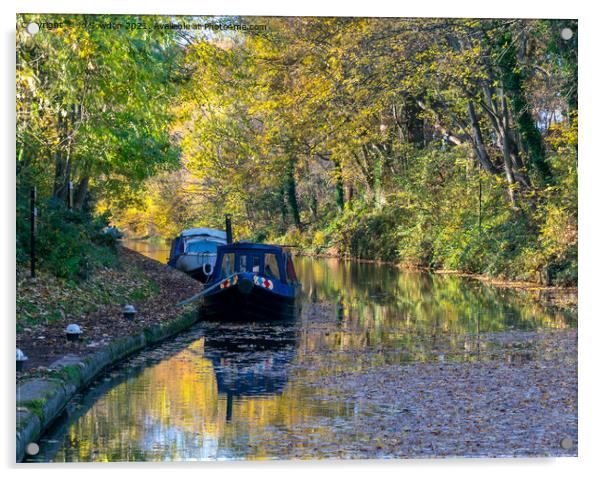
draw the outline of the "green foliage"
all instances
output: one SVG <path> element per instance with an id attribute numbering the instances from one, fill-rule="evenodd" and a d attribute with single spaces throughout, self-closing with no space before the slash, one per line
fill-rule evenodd
<path id="1" fill-rule="evenodd" d="M 65 184 L 72 180 L 78 190 L 77 196 L 83 200 L 88 190 L 101 189 L 105 198 L 118 198 L 140 185 L 143 180 L 177 163 L 177 149 L 167 127 L 171 119 L 170 100 L 177 76 L 178 50 L 173 33 L 148 30 L 121 28 L 109 31 L 101 28 L 86 28 L 85 23 L 91 20 L 83 15 L 45 15 L 43 21 L 63 24 L 58 29 L 43 29 L 35 36 L 28 35 L 21 26 L 31 21 L 40 21 L 39 15 L 20 15 L 18 20 L 17 47 L 17 148 L 19 152 L 17 170 L 20 182 L 38 186 L 42 196 L 65 197 Z M 104 15 L 95 18 L 94 22 L 137 23 L 141 17 Z M 45 182 L 50 190 L 40 187 Z"/>
<path id="2" fill-rule="evenodd" d="M 115 253 L 116 239 L 102 230 L 109 224 L 107 215 L 92 216 L 89 211 L 68 210 L 64 205 L 53 200 L 39 208 L 37 223 L 36 246 L 37 266 L 61 278 L 74 279 L 86 279 L 92 271 L 99 267 L 114 265 L 116 260 Z M 29 208 L 24 205 L 25 200 L 21 200 L 18 207 L 17 234 L 17 264 L 28 261 L 31 248 L 29 222 Z"/>
<path id="3" fill-rule="evenodd" d="M 396 220 L 400 211 L 393 208 L 387 208 L 380 211 L 374 211 L 356 215 L 352 219 L 347 225 L 345 229 L 345 238 L 343 244 L 342 252 L 351 256 L 366 259 L 389 261 L 396 261 L 398 257 L 397 244 L 397 235 Z"/>
<path id="4" fill-rule="evenodd" d="M 39 219 L 37 253 L 39 267 L 59 277 L 71 279 L 85 279 L 95 268 L 112 264 L 115 260 L 112 239 L 101 232 L 108 222 L 108 215 L 95 216 L 93 209 L 99 207 L 107 211 L 107 204 L 131 203 L 140 193 L 146 179 L 178 167 L 179 150 L 169 127 L 172 121 L 172 99 L 177 83 L 182 80 L 178 66 L 182 51 L 176 42 L 175 32 L 128 28 L 107 29 L 86 27 L 92 18 L 84 15 L 43 15 L 44 22 L 60 24 L 59 28 L 43 29 L 34 36 L 28 34 L 22 25 L 42 19 L 39 14 L 18 15 L 16 84 L 17 88 L 17 263 L 27 261 L 29 253 L 29 208 L 27 191 L 33 186 L 38 187 Z M 137 24 L 142 17 L 101 15 L 94 18 L 93 23 Z M 73 184 L 74 211 L 68 211 L 65 207 L 69 182 Z"/>
<path id="5" fill-rule="evenodd" d="M 232 31 L 190 35 L 176 31 L 83 29 L 84 15 L 56 16 L 66 26 L 31 37 L 20 27 L 17 38 L 17 189 L 38 186 L 42 204 L 53 198 L 64 204 L 66 185 L 72 179 L 76 183 L 77 210 L 111 211 L 116 223 L 133 235 L 173 237 L 182 229 L 195 226 L 223 227 L 223 213 L 233 213 L 234 237 L 298 245 L 306 250 L 559 284 L 577 283 L 576 112 L 577 25 L 570 21 L 575 37 L 568 43 L 559 39 L 564 20 L 327 18 L 261 18 L 268 31 L 255 35 Z M 89 268 L 110 262 L 111 244 L 104 243 L 91 214 L 71 213 L 49 205 L 43 212 L 45 227 L 40 229 L 40 264 L 61 277 L 83 277 Z M 17 261 L 26 261 L 28 243 L 27 202 L 17 200 Z M 161 20 L 125 15 L 119 21 Z M 39 16 L 20 16 L 20 25 Z M 95 20 L 113 21 L 109 15 Z"/>
<path id="6" fill-rule="evenodd" d="M 44 407 L 48 400 L 41 398 L 38 398 L 27 401 L 20 401 L 21 406 L 25 407 L 37 416 L 42 424 L 44 423 Z"/>
<path id="7" fill-rule="evenodd" d="M 503 184 L 484 174 L 462 158 L 461 149 L 450 151 L 426 150 L 415 157 L 410 169 L 398 181 L 403 191 L 388 195 L 386 205 L 377 211 L 358 200 L 342 215 L 322 229 L 311 233 L 320 238 L 321 247 L 341 241 L 338 251 L 347 256 L 399 262 L 410 265 L 485 274 L 496 277 L 526 280 L 562 285 L 575 285 L 577 280 L 576 173 L 573 157 L 553 157 L 552 162 L 560 185 L 547 188 L 533 205 L 516 211 L 508 205 Z M 479 209 L 478 196 L 479 182 L 481 190 L 481 221 L 479 226 Z M 303 244 L 303 237 L 297 237 L 297 243 Z M 319 251 L 313 242 L 311 251 Z"/>

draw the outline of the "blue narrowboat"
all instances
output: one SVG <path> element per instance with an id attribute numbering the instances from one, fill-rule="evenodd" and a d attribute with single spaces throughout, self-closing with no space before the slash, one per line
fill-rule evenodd
<path id="1" fill-rule="evenodd" d="M 205 289 L 203 307 L 204 319 L 221 319 L 229 321 L 242 320 L 256 321 L 294 318 L 298 312 L 298 298 L 301 288 L 295 272 L 290 251 L 276 245 L 237 242 L 218 247 L 216 264 L 212 275 Z"/>

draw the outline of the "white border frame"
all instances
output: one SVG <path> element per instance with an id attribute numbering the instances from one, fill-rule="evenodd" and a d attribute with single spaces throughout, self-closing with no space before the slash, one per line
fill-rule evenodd
<path id="1" fill-rule="evenodd" d="M 222 14 L 292 16 L 490 17 L 555 18 L 577 18 L 579 22 L 579 89 L 580 102 L 579 121 L 579 274 L 580 278 L 579 303 L 579 457 L 552 459 L 472 459 L 381 461 L 244 462 L 189 464 L 86 464 L 34 466 L 37 471 L 56 476 L 71 471 L 99 472 L 139 470 L 154 474 L 185 471 L 253 476 L 281 475 L 283 471 L 289 476 L 316 473 L 342 472 L 353 475 L 362 475 L 369 471 L 393 475 L 405 471 L 466 477 L 470 475 L 507 476 L 507 472 L 567 476 L 570 472 L 589 473 L 600 465 L 596 458 L 600 431 L 600 391 L 597 347 L 601 334 L 598 294 L 598 276 L 602 267 L 598 242 L 601 197 L 602 163 L 599 150 L 599 114 L 602 110 L 600 86 L 600 17 L 592 3 L 551 0 L 547 1 L 507 0 L 500 2 L 431 0 L 427 2 L 394 2 L 390 0 L 330 0 L 305 0 L 296 4 L 273 0 L 136 1 L 112 0 L 97 1 L 55 0 L 48 2 L 22 0 L 2 3 L 2 38 L 3 42 L 2 95 L 3 180 L 2 223 L 8 224 L 8 230 L 3 236 L 5 257 L 2 283 L 5 331 L 4 364 L 4 378 L 12 391 L 2 396 L 6 413 L 2 450 L 6 466 L 14 468 L 14 311 L 14 213 L 15 96 L 14 71 L 15 13 L 61 13 Z M 22 466 L 28 473 L 33 466 Z"/>

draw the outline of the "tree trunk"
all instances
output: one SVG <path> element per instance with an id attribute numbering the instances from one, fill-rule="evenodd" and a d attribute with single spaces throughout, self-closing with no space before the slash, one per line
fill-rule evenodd
<path id="1" fill-rule="evenodd" d="M 296 194 L 295 168 L 296 162 L 295 157 L 291 154 L 288 160 L 286 174 L 286 184 L 285 186 L 288 204 L 294 224 L 297 229 L 301 230 L 301 223 L 298 202 Z"/>
<path id="2" fill-rule="evenodd" d="M 376 153 L 373 160 L 373 175 L 374 179 L 373 186 L 374 199 L 374 203 L 377 208 L 381 208 L 385 203 L 384 192 L 384 186 L 383 182 L 385 159 L 385 153 L 376 146 L 374 146 Z"/>
<path id="3" fill-rule="evenodd" d="M 510 116 L 504 91 L 503 90 L 499 92 L 501 97 L 502 119 L 501 124 L 504 137 L 504 150 L 508 149 L 509 156 L 512 162 L 515 179 L 523 186 L 528 189 L 532 187 L 532 185 L 527 171 L 521 158 L 518 146 L 513 136 L 510 124 Z"/>
<path id="4" fill-rule="evenodd" d="M 364 199 L 368 202 L 373 194 L 374 188 L 374 177 L 372 168 L 370 166 L 370 154 L 368 151 L 367 147 L 364 143 L 361 147 L 362 154 L 361 157 L 357 154 L 353 154 L 353 156 L 364 177 L 367 187 L 363 194 Z"/>
<path id="5" fill-rule="evenodd" d="M 513 167 L 512 159 L 510 153 L 510 147 L 508 137 L 505 131 L 501 131 L 501 139 L 503 151 L 503 155 L 504 169 L 508 185 L 508 193 L 511 204 L 513 208 L 517 208 L 516 189 L 516 182 L 514 174 Z"/>
<path id="6" fill-rule="evenodd" d="M 543 183 L 547 185 L 552 179 L 552 173 L 545 157 L 545 151 L 541 135 L 532 116 L 524 93 L 522 73 L 518 67 L 517 58 L 517 52 L 509 32 L 500 39 L 504 49 L 499 63 L 504 90 L 509 97 L 512 107 L 512 111 L 524 150 L 530 162 L 537 171 Z M 504 107 L 506 113 L 508 108 Z"/>
<path id="7" fill-rule="evenodd" d="M 508 185 L 508 193 L 513 207 L 517 207 L 517 198 L 516 194 L 517 182 L 526 188 L 531 188 L 531 182 L 522 162 L 516 143 L 512 137 L 512 132 L 505 94 L 503 87 L 497 91 L 497 95 L 500 99 L 500 104 L 493 98 L 491 89 L 488 85 L 483 87 L 484 97 L 483 108 L 491 120 L 496 136 L 496 144 L 502 153 L 504 169 Z"/>
<path id="8" fill-rule="evenodd" d="M 74 194 L 74 207 L 76 210 L 80 210 L 83 208 L 87 194 L 89 183 L 89 177 L 85 176 L 79 180 L 75 187 Z"/>
<path id="9" fill-rule="evenodd" d="M 317 221 L 319 217 L 318 214 L 318 201 L 316 196 L 315 193 L 311 193 L 309 207 L 314 221 Z"/>
<path id="10" fill-rule="evenodd" d="M 286 232 L 288 224 L 288 213 L 286 199 L 286 193 L 284 185 L 283 187 L 279 189 L 278 194 L 278 201 L 280 204 L 281 228 L 281 234 L 287 233 Z"/>
<path id="11" fill-rule="evenodd" d="M 53 198 L 62 198 L 65 181 L 64 180 L 64 174 L 65 164 L 61 148 L 61 144 L 64 138 L 64 131 L 66 119 L 63 118 L 59 111 L 57 122 L 57 129 L 59 141 L 59 145 L 56 149 L 54 154 L 55 158 L 55 168 L 53 190 Z"/>
<path id="12" fill-rule="evenodd" d="M 470 100 L 468 104 L 468 109 L 472 132 L 473 137 L 472 138 L 473 146 L 480 164 L 489 174 L 497 174 L 498 171 L 491 161 L 483 140 L 482 133 L 475 112 L 473 103 Z"/>
<path id="13" fill-rule="evenodd" d="M 354 189 L 352 185 L 351 184 L 347 186 L 346 191 L 346 203 L 348 204 L 353 200 L 354 194 Z"/>
<path id="14" fill-rule="evenodd" d="M 344 182 L 343 184 L 341 165 L 339 161 L 335 161 L 336 187 L 336 202 L 339 213 L 344 210 L 345 197 L 344 196 Z"/>

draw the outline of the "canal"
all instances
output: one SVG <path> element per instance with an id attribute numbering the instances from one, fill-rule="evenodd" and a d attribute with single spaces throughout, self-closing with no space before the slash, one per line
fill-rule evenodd
<path id="1" fill-rule="evenodd" d="M 226 324 L 201 322 L 169 342 L 137 354 L 105 374 L 73 402 L 40 443 L 41 452 L 30 461 L 77 462 L 104 461 L 150 461 L 340 457 L 390 457 L 398 454 L 376 441 L 364 427 L 377 414 L 387 422 L 381 434 L 409 431 L 394 427 L 412 413 L 418 404 L 395 407 L 395 402 L 378 404 L 378 399 L 352 399 L 337 389 L 349 387 L 354 376 L 378 375 L 381 369 L 422 366 L 460 365 L 467 369 L 498 361 L 503 365 L 548 359 L 537 337 L 577 327 L 576 313 L 545 308 L 521 293 L 454 276 L 407 271 L 384 265 L 297 256 L 295 265 L 303 287 L 302 312 L 295 324 Z M 130 241 L 130 247 L 165 263 L 169 251 L 160 245 Z M 502 337 L 511 334 L 521 345 L 505 346 Z M 400 402 L 411 402 L 404 390 L 395 394 Z"/>

